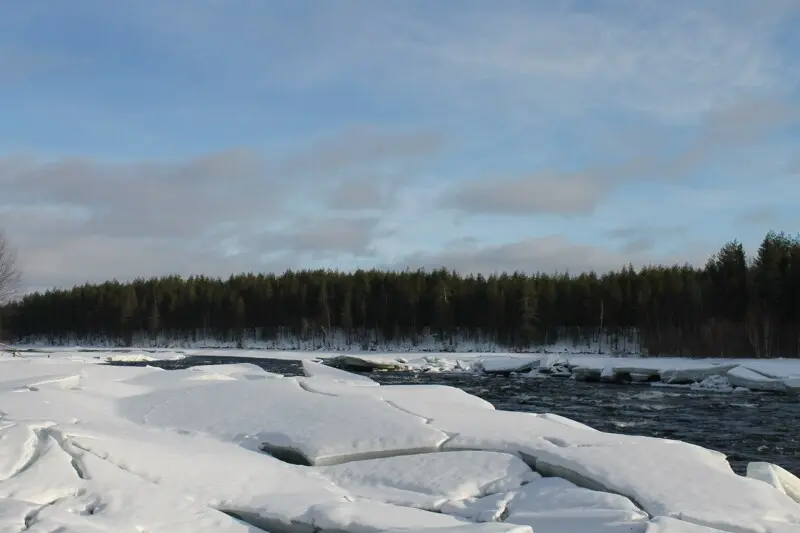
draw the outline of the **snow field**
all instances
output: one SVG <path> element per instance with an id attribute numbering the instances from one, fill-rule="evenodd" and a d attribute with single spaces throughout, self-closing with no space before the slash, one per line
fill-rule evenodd
<path id="1" fill-rule="evenodd" d="M 752 463 L 745 478 L 734 473 L 722 454 L 682 442 L 604 433 L 557 415 L 497 411 L 486 401 L 451 387 L 426 385 L 381 386 L 369 379 L 308 360 L 303 363 L 305 377 L 284 377 L 248 364 L 217 365 L 170 371 L 149 367 L 115 367 L 53 354 L 49 357 L 0 358 L 0 532 L 184 532 L 363 533 L 429 531 L 436 533 L 623 533 L 800 533 L 800 480 L 774 464 Z M 758 373 L 781 377 L 776 368 L 755 368 Z M 652 370 L 636 363 L 636 371 Z"/>

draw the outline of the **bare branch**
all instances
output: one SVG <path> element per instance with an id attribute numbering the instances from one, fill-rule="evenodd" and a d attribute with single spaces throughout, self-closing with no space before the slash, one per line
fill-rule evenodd
<path id="1" fill-rule="evenodd" d="M 20 274 L 17 268 L 15 254 L 8 243 L 4 232 L 0 229 L 0 305 L 5 304 L 15 293 L 20 281 Z"/>

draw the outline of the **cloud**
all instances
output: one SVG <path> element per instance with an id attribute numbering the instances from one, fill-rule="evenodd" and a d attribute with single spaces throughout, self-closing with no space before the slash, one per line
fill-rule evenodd
<path id="1" fill-rule="evenodd" d="M 501 111 L 516 118 L 536 121 L 542 117 L 616 114 L 620 112 L 671 122 L 685 120 L 715 107 L 766 94 L 777 95 L 792 91 L 799 72 L 791 54 L 774 37 L 799 12 L 796 1 L 753 2 L 729 0 L 659 2 L 650 0 L 637 2 L 604 2 L 597 6 L 571 2 L 486 4 L 472 1 L 456 9 L 424 3 L 317 2 L 313 9 L 291 8 L 281 3 L 223 2 L 175 3 L 144 1 L 124 6 L 125 20 L 177 62 L 232 75 L 256 87 L 286 87 L 306 91 L 321 87 L 356 91 L 384 102 L 412 98 L 434 99 L 442 105 L 492 113 Z"/>
<path id="2" fill-rule="evenodd" d="M 658 249 L 659 245 L 666 240 L 678 238 L 686 241 L 691 236 L 691 231 L 689 227 L 682 225 L 663 227 L 657 227 L 645 225 L 618 227 L 613 229 L 608 232 L 608 236 L 613 240 L 621 244 L 621 251 L 625 254 L 631 254 L 635 255 L 639 254 L 652 252 Z"/>
<path id="3" fill-rule="evenodd" d="M 787 167 L 787 173 L 793 175 L 800 175 L 800 155 L 793 157 Z"/>
<path id="4" fill-rule="evenodd" d="M 252 219 L 262 215 L 272 196 L 258 194 L 269 183 L 266 163 L 254 152 L 239 150 L 202 156 L 183 162 L 148 161 L 125 164 L 110 164 L 88 158 L 73 158 L 50 161 L 34 158 L 12 158 L 10 163 L 0 164 L 0 184 L 5 192 L 3 199 L 5 204 L 20 205 L 58 206 L 71 211 L 84 213 L 85 221 L 82 227 L 88 233 L 116 237 L 142 237 L 181 238 L 202 235 L 220 223 Z M 252 191 L 257 194 L 241 194 L 245 191 Z"/>
<path id="5" fill-rule="evenodd" d="M 785 92 L 792 89 L 791 58 L 781 52 L 773 39 L 775 29 L 788 14 L 797 11 L 797 4 L 774 5 L 772 9 L 749 9 L 741 1 L 734 10 L 729 3 L 709 2 L 701 6 L 693 2 L 664 3 L 647 1 L 605 5 L 605 9 L 581 8 L 572 2 L 553 3 L 533 9 L 527 4 L 508 3 L 443 13 L 428 13 L 423 17 L 408 10 L 371 12 L 352 32 L 366 39 L 385 36 L 376 41 L 396 56 L 395 67 L 413 71 L 409 78 L 425 86 L 446 90 L 453 101 L 468 100 L 474 107 L 492 102 L 512 112 L 546 113 L 554 111 L 569 115 L 601 112 L 605 109 L 623 109 L 669 121 L 679 120 L 756 94 Z M 525 102 L 534 106 L 528 110 L 518 108 Z"/>
<path id="6" fill-rule="evenodd" d="M 348 216 L 360 207 L 377 207 L 371 193 L 352 196 L 355 184 L 350 174 L 373 176 L 372 186 L 381 191 L 381 202 L 399 186 L 386 181 L 385 167 L 419 165 L 436 157 L 442 145 L 440 135 L 361 128 L 320 139 L 279 158 L 268 158 L 253 149 L 232 149 L 176 161 L 154 159 L 129 162 L 110 162 L 88 157 L 50 159 L 30 154 L 0 156 L 0 224 L 18 250 L 27 285 L 36 287 L 169 273 L 225 273 L 246 269 L 301 267 L 306 259 L 319 260 L 338 254 L 366 257 L 379 219 L 374 216 Z M 341 193 L 332 197 L 324 193 L 331 190 Z"/>
<path id="7" fill-rule="evenodd" d="M 747 225 L 764 226 L 768 226 L 780 222 L 782 218 L 775 206 L 763 206 L 747 210 L 739 215 L 737 218 L 738 223 Z"/>
<path id="8" fill-rule="evenodd" d="M 379 219 L 375 217 L 353 218 L 329 218 L 299 222 L 281 230 L 272 231 L 256 236 L 252 242 L 251 249 L 263 253 L 275 249 L 302 252 L 309 252 L 323 257 L 326 253 L 338 253 L 356 256 L 370 255 L 368 249 Z"/>
<path id="9" fill-rule="evenodd" d="M 22 242 L 20 260 L 23 284 L 28 291 L 48 289 L 54 287 L 69 287 L 87 282 L 100 282 L 112 279 L 129 280 L 139 277 L 161 276 L 169 274 L 223 276 L 253 270 L 254 266 L 259 264 L 258 259 L 246 254 L 226 255 L 215 249 L 198 246 L 177 246 L 172 240 L 135 237 L 122 239 L 98 235 L 81 235 L 53 242 L 47 246 L 29 246 Z M 278 261 L 260 263 L 264 270 L 283 269 L 289 264 Z"/>
<path id="10" fill-rule="evenodd" d="M 0 41 L 0 88 L 22 83 L 28 81 L 46 73 L 78 67 L 83 65 L 86 61 L 58 51 L 40 51 L 17 46 L 5 45 Z"/>
<path id="11" fill-rule="evenodd" d="M 787 198 L 780 201 L 775 201 L 769 204 L 750 208 L 739 212 L 734 218 L 734 223 L 744 231 L 753 230 L 764 232 L 771 230 L 778 231 L 788 231 L 793 234 L 796 233 L 796 229 L 800 220 L 800 215 L 798 215 L 793 194 L 782 198 Z"/>
<path id="12" fill-rule="evenodd" d="M 374 209 L 378 209 L 386 206 L 388 202 L 388 197 L 390 192 L 393 187 L 388 187 L 390 191 L 386 191 L 387 187 L 383 187 L 374 181 L 353 179 L 339 183 L 328 192 L 328 206 L 333 209 L 347 211 L 353 210 Z"/>
<path id="13" fill-rule="evenodd" d="M 281 177 L 315 177 L 336 174 L 344 170 L 349 172 L 363 170 L 365 166 L 371 171 L 375 171 L 374 165 L 392 164 L 407 158 L 413 159 L 438 155 L 444 147 L 444 136 L 438 132 L 419 131 L 405 132 L 388 132 L 367 126 L 347 127 L 336 136 L 321 139 L 302 151 L 285 156 L 277 166 L 276 171 Z"/>
<path id="14" fill-rule="evenodd" d="M 435 155 L 438 144 L 431 145 L 431 135 L 408 133 L 397 135 L 371 131 L 369 135 L 354 135 L 349 130 L 341 136 L 335 136 L 276 161 L 270 161 L 254 150 L 238 149 L 199 156 L 185 161 L 148 160 L 130 163 L 108 163 L 90 158 L 66 158 L 52 161 L 30 156 L 0 156 L 0 185 L 4 189 L 3 203 L 7 205 L 55 206 L 82 213 L 86 219 L 83 228 L 92 233 L 121 237 L 183 238 L 204 234 L 223 224 L 242 224 L 255 221 L 271 220 L 292 195 L 300 195 L 329 187 L 346 186 L 349 182 L 340 183 L 342 174 L 351 170 L 371 173 L 380 182 L 381 166 Z"/>
<path id="15" fill-rule="evenodd" d="M 772 136 L 800 123 L 800 105 L 783 101 L 746 101 L 705 113 L 697 127 L 692 129 L 689 141 L 679 141 L 687 132 L 656 129 L 635 139 L 623 133 L 620 138 L 621 147 L 603 156 L 604 162 L 575 171 L 544 169 L 520 178 L 503 178 L 489 177 L 458 182 L 442 194 L 441 205 L 472 214 L 494 214 L 527 215 L 543 214 L 584 215 L 592 213 L 614 190 L 631 183 L 678 182 L 694 176 L 698 171 L 711 164 L 735 164 L 744 151 L 762 146 Z M 736 178 L 735 170 L 729 175 Z M 721 155 L 728 159 L 719 161 Z"/>
<path id="16" fill-rule="evenodd" d="M 496 245 L 492 245 L 464 242 L 436 252 L 412 254 L 397 263 L 394 268 L 435 268 L 446 267 L 463 273 L 478 272 L 485 274 L 508 272 L 580 273 L 589 270 L 604 272 L 618 269 L 630 263 L 637 267 L 653 264 L 682 264 L 687 261 L 695 261 L 700 265 L 706 258 L 705 246 L 692 246 L 689 255 L 667 254 L 652 254 L 650 250 L 634 251 L 617 251 L 607 246 L 574 242 L 561 233 L 547 236 L 532 238 Z"/>
<path id="17" fill-rule="evenodd" d="M 456 186 L 442 197 L 442 204 L 447 207 L 453 207 L 471 214 L 508 214 L 529 215 L 551 213 L 570 215 L 590 213 L 601 199 L 606 190 L 601 182 L 592 180 L 581 174 L 566 174 L 559 176 L 535 174 L 524 178 L 505 180 L 473 180 Z"/>

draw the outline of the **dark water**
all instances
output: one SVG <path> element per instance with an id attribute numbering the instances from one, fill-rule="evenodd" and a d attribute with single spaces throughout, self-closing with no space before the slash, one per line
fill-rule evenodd
<path id="1" fill-rule="evenodd" d="M 537 379 L 465 374 L 376 372 L 369 376 L 382 384 L 439 384 L 457 387 L 489 401 L 498 409 L 517 411 L 556 413 L 589 425 L 602 431 L 678 439 L 724 452 L 737 472 L 743 474 L 749 461 L 766 461 L 779 465 L 800 476 L 800 397 L 765 393 L 718 393 L 641 385 L 619 385 L 586 383 L 565 379 Z M 302 375 L 301 364 L 297 361 L 224 357 L 188 357 L 184 360 L 141 363 L 171 369 L 207 364 L 252 363 L 272 372 L 288 375 Z"/>

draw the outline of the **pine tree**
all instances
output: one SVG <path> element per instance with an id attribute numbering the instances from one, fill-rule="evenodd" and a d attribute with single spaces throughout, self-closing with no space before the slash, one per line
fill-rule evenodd
<path id="1" fill-rule="evenodd" d="M 280 275 L 247 274 L 221 279 L 202 276 L 138 279 L 125 283 L 115 281 L 30 294 L 0 309 L 7 336 L 61 342 L 76 336 L 88 340 L 105 338 L 130 345 L 134 337 L 161 332 L 185 338 L 243 338 L 246 330 L 268 340 L 284 334 L 312 338 L 327 335 L 322 331 L 340 329 L 352 342 L 370 344 L 376 339 L 401 337 L 414 341 L 429 328 L 445 339 L 487 339 L 506 347 L 531 348 L 540 343 L 568 340 L 584 344 L 603 335 L 630 340 L 638 338 L 649 354 L 680 353 L 708 356 L 800 356 L 800 238 L 770 231 L 750 261 L 740 241 L 727 242 L 701 269 L 684 266 L 651 266 L 637 271 L 630 265 L 599 276 L 590 272 L 576 275 L 524 274 L 473 275 L 461 276 L 447 270 L 391 272 L 361 270 L 351 273 L 324 271 L 288 271 Z"/>

